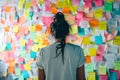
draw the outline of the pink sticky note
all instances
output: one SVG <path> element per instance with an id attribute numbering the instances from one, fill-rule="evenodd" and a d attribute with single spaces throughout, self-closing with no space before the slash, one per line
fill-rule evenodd
<path id="1" fill-rule="evenodd" d="M 85 1 L 85 7 L 87 7 L 91 8 L 92 6 L 92 2 L 90 1 Z"/>
<path id="2" fill-rule="evenodd" d="M 79 10 L 76 16 L 77 19 L 80 19 L 84 17 L 84 12 L 80 11 Z"/>
<path id="3" fill-rule="evenodd" d="M 108 76 L 106 75 L 100 75 L 100 80 L 108 80 Z"/>
<path id="4" fill-rule="evenodd" d="M 103 54 L 105 50 L 105 45 L 99 45 L 98 47 L 97 54 L 103 55 Z"/>
<path id="5" fill-rule="evenodd" d="M 103 4 L 102 0 L 94 0 L 95 5 L 98 6 L 102 6 Z"/>
<path id="6" fill-rule="evenodd" d="M 24 60 L 24 58 L 20 57 L 18 58 L 18 62 L 22 63 Z"/>
<path id="7" fill-rule="evenodd" d="M 72 0 L 73 5 L 74 5 L 78 6 L 80 2 L 80 0 Z"/>
<path id="8" fill-rule="evenodd" d="M 103 56 L 100 55 L 96 55 L 95 57 L 95 61 L 98 61 L 99 62 L 103 60 Z"/>
<path id="9" fill-rule="evenodd" d="M 39 0 L 32 0 L 32 6 L 36 7 L 37 1 Z"/>
<path id="10" fill-rule="evenodd" d="M 28 38 L 27 45 L 31 46 L 30 45 L 32 46 L 34 44 L 33 40 L 29 39 Z"/>
<path id="11" fill-rule="evenodd" d="M 45 11 L 50 11 L 51 9 L 50 4 L 46 4 L 45 7 Z"/>
<path id="12" fill-rule="evenodd" d="M 43 16 L 41 20 L 42 20 L 42 21 L 46 27 L 49 27 L 52 21 L 53 21 L 53 17 L 49 17 Z"/>
<path id="13" fill-rule="evenodd" d="M 111 32 L 110 34 L 106 32 L 105 31 L 104 35 L 107 41 L 111 40 L 117 35 L 118 31 L 114 31 L 111 35 Z"/>
<path id="14" fill-rule="evenodd" d="M 20 65 L 20 68 L 23 72 L 25 70 L 24 65 Z"/>

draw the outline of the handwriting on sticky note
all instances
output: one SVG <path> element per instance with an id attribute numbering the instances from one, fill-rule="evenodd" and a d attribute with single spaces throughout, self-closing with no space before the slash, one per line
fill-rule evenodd
<path id="1" fill-rule="evenodd" d="M 87 80 L 96 80 L 95 76 L 95 72 L 90 72 L 89 71 Z"/>
<path id="2" fill-rule="evenodd" d="M 106 21 L 100 21 L 99 24 L 99 29 L 102 30 L 106 30 L 107 29 L 107 25 Z"/>
<path id="3" fill-rule="evenodd" d="M 93 72 L 94 70 L 94 64 L 92 63 L 86 64 L 86 68 L 85 66 L 87 72 Z"/>
<path id="4" fill-rule="evenodd" d="M 116 36 L 113 41 L 113 44 L 118 45 L 120 45 L 120 36 Z"/>
<path id="5" fill-rule="evenodd" d="M 94 18 L 102 18 L 103 14 L 102 9 L 95 9 L 94 12 Z"/>
<path id="6" fill-rule="evenodd" d="M 103 1 L 101 0 L 94 0 L 95 4 L 95 6 L 102 6 L 103 5 Z"/>
<path id="7" fill-rule="evenodd" d="M 115 70 L 120 70 L 120 61 L 116 61 L 114 67 Z"/>
<path id="8" fill-rule="evenodd" d="M 106 2 L 105 1 L 104 7 L 104 11 L 112 11 L 112 3 Z"/>
<path id="9" fill-rule="evenodd" d="M 100 75 L 106 75 L 106 67 L 104 66 L 99 66 L 99 67 L 98 71 Z"/>
<path id="10" fill-rule="evenodd" d="M 90 37 L 84 37 L 82 43 L 85 45 L 90 44 Z"/>

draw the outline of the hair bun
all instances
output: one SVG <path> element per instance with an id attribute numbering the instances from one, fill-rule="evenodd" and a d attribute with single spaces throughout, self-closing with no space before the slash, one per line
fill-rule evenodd
<path id="1" fill-rule="evenodd" d="M 64 15 L 62 12 L 58 12 L 54 17 L 54 21 L 56 22 L 60 22 L 65 20 Z"/>

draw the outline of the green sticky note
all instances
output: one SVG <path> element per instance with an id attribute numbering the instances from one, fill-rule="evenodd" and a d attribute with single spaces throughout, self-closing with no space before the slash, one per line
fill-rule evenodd
<path id="1" fill-rule="evenodd" d="M 106 67 L 104 66 L 99 66 L 98 73 L 101 75 L 106 75 Z"/>
<path id="2" fill-rule="evenodd" d="M 90 63 L 91 64 L 86 64 L 86 67 L 85 68 L 87 72 L 93 72 L 94 70 L 94 64 Z"/>
<path id="3" fill-rule="evenodd" d="M 36 37 L 36 33 L 35 32 L 31 32 L 30 34 L 30 38 L 31 40 L 35 40 Z"/>
<path id="4" fill-rule="evenodd" d="M 104 7 L 104 11 L 112 11 L 113 5 L 112 7 L 112 2 L 105 2 Z"/>
<path id="5" fill-rule="evenodd" d="M 15 69 L 16 73 L 17 76 L 21 76 L 21 70 L 18 68 Z"/>
<path id="6" fill-rule="evenodd" d="M 26 50 L 21 50 L 20 52 L 20 56 L 23 57 L 27 56 L 26 55 Z"/>
<path id="7" fill-rule="evenodd" d="M 120 61 L 116 61 L 114 67 L 115 70 L 120 70 Z"/>

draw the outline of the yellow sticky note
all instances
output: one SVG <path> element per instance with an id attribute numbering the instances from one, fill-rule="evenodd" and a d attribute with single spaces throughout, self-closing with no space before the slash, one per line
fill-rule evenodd
<path id="1" fill-rule="evenodd" d="M 70 34 L 74 34 L 78 33 L 78 26 L 77 25 L 73 25 L 70 30 Z"/>
<path id="2" fill-rule="evenodd" d="M 40 5 L 41 4 L 44 4 L 44 0 L 39 0 Z"/>
<path id="3" fill-rule="evenodd" d="M 90 44 L 90 37 L 84 37 L 82 43 L 85 45 Z"/>
<path id="4" fill-rule="evenodd" d="M 114 46 L 115 45 L 119 45 L 120 47 L 120 36 L 116 36 L 113 41 Z"/>
<path id="5" fill-rule="evenodd" d="M 89 51 L 89 55 L 92 56 L 96 56 L 97 49 L 95 48 L 90 48 Z"/>
<path id="6" fill-rule="evenodd" d="M 94 18 L 102 18 L 103 14 L 102 9 L 98 9 L 94 10 Z"/>
<path id="7" fill-rule="evenodd" d="M 21 46 L 25 46 L 26 41 L 24 39 L 20 39 L 20 44 Z"/>
<path id="8" fill-rule="evenodd" d="M 36 34 L 36 38 L 35 38 L 34 42 L 39 43 L 40 39 L 40 35 Z"/>
<path id="9" fill-rule="evenodd" d="M 13 32 L 17 33 L 18 31 L 18 26 L 14 26 L 13 28 Z"/>
<path id="10" fill-rule="evenodd" d="M 32 25 L 30 28 L 30 32 L 35 32 L 35 25 Z"/>
<path id="11" fill-rule="evenodd" d="M 114 0 L 106 0 L 106 2 L 114 2 Z"/>
<path id="12" fill-rule="evenodd" d="M 32 2 L 27 2 L 26 1 L 25 8 L 31 8 L 31 6 Z"/>
<path id="13" fill-rule="evenodd" d="M 88 79 L 86 80 L 96 80 L 95 76 L 95 72 L 89 72 L 88 75 Z"/>
<path id="14" fill-rule="evenodd" d="M 27 17 L 30 15 L 30 13 L 29 15 L 30 10 L 24 10 L 24 16 Z"/>
<path id="15" fill-rule="evenodd" d="M 24 65 L 25 70 L 29 70 L 27 71 L 31 70 L 31 67 L 29 63 L 28 63 Z"/>
<path id="16" fill-rule="evenodd" d="M 99 75 L 106 75 L 106 67 L 104 66 L 99 66 L 99 67 L 98 71 Z"/>
<path id="17" fill-rule="evenodd" d="M 107 28 L 107 26 L 106 21 L 100 21 L 99 24 L 99 29 L 102 30 L 106 30 Z"/>
<path id="18" fill-rule="evenodd" d="M 62 1 L 58 1 L 58 5 L 57 6 L 58 8 L 62 8 L 65 7 L 65 3 Z"/>
<path id="19" fill-rule="evenodd" d="M 26 0 L 19 0 L 18 7 L 18 9 L 23 9 L 23 5 L 25 1 Z"/>
<path id="20" fill-rule="evenodd" d="M 70 6 L 70 9 L 73 14 L 75 14 L 77 11 L 78 6 Z"/>
<path id="21" fill-rule="evenodd" d="M 37 52 L 39 48 L 39 45 L 36 44 L 32 47 L 32 51 Z"/>

